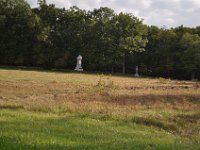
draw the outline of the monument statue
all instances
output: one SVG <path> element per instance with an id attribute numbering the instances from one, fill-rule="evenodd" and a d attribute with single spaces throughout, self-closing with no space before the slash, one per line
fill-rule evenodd
<path id="1" fill-rule="evenodd" d="M 139 70 L 138 66 L 137 65 L 136 68 L 136 72 L 134 76 L 137 77 L 139 77 L 138 69 Z"/>
<path id="2" fill-rule="evenodd" d="M 83 71 L 82 64 L 82 56 L 80 54 L 77 58 L 77 64 L 75 70 L 76 71 Z"/>

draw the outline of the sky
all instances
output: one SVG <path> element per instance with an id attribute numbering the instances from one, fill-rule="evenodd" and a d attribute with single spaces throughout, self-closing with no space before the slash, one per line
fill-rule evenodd
<path id="1" fill-rule="evenodd" d="M 89 10 L 93 10 L 94 8 L 98 8 L 102 6 L 105 6 L 110 8 L 114 10 L 118 13 L 122 11 L 123 12 L 131 13 L 139 18 L 144 19 L 144 23 L 148 24 L 149 25 L 155 25 L 161 27 L 174 27 L 182 25 L 189 27 L 193 27 L 200 26 L 200 0 L 46 0 L 48 4 L 54 4 L 58 7 L 63 8 L 63 7 L 68 8 L 72 6 L 77 6 L 82 9 Z M 37 5 L 37 0 L 27 0 L 31 7 L 36 7 Z"/>

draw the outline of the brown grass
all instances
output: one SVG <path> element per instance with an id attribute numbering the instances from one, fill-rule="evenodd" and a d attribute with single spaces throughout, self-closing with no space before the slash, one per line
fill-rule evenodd
<path id="1" fill-rule="evenodd" d="M 60 73 L 32 71 L 8 70 L 0 70 L 0 108 L 18 109 L 20 108 L 37 111 L 49 111 L 62 113 L 69 112 L 76 112 L 88 114 L 97 114 L 108 115 L 118 119 L 121 118 L 138 123 L 160 127 L 167 130 L 168 128 L 174 132 L 177 130 L 183 135 L 188 135 L 192 133 L 199 134 L 195 131 L 200 130 L 199 124 L 200 125 L 200 82 L 180 81 L 161 79 L 135 78 L 131 77 L 104 76 L 73 73 Z M 196 130 L 194 131 L 191 127 L 192 127 Z"/>

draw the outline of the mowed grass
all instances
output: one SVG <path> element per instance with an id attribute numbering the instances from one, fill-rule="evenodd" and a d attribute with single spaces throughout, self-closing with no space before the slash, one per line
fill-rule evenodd
<path id="1" fill-rule="evenodd" d="M 20 149 L 24 150 L 29 149 L 100 149 L 104 150 L 107 149 L 141 149 L 148 150 L 161 149 L 200 150 L 200 82 L 195 82 L 170 80 L 161 78 L 157 79 L 142 78 L 124 77 L 106 75 L 88 74 L 68 72 L 34 71 L 0 69 L 0 149 Z"/>

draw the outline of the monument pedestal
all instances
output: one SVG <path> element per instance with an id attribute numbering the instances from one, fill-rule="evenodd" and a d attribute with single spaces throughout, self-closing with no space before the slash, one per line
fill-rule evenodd
<path id="1" fill-rule="evenodd" d="M 139 77 L 139 74 L 137 73 L 133 76 L 138 77 Z"/>
<path id="2" fill-rule="evenodd" d="M 83 67 L 82 69 L 81 65 L 77 65 L 75 69 L 73 70 L 78 71 L 83 71 Z"/>

